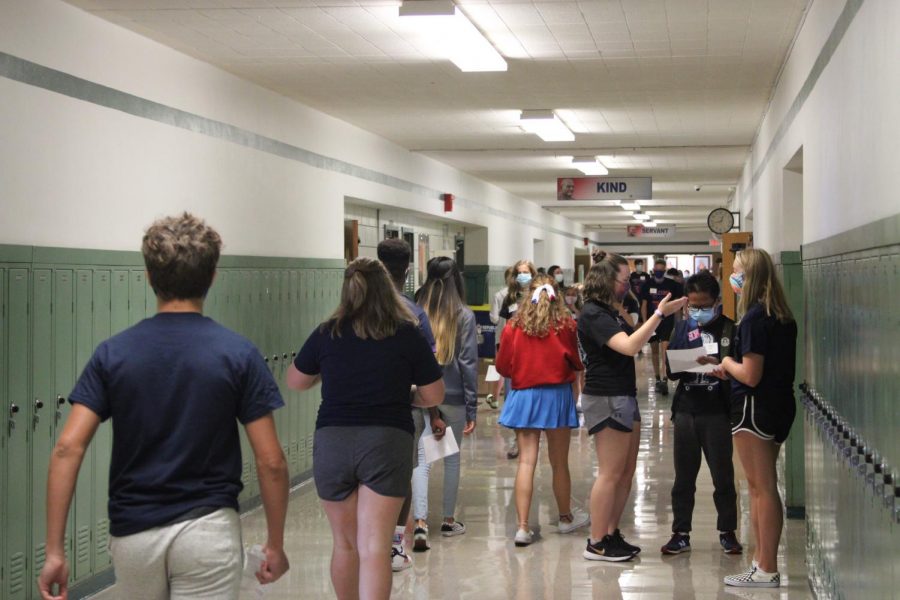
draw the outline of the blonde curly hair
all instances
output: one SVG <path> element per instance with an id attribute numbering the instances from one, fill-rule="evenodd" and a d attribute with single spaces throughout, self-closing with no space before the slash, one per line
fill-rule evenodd
<path id="1" fill-rule="evenodd" d="M 509 326 L 521 328 L 527 335 L 535 337 L 546 337 L 551 329 L 557 330 L 568 327 L 574 329 L 575 323 L 570 312 L 565 306 L 563 297 L 554 278 L 539 273 L 531 282 L 528 292 L 522 300 L 516 313 L 509 321 Z M 537 289 L 549 284 L 554 290 L 554 296 L 553 300 L 546 291 L 542 291 L 536 302 L 532 301 L 531 297 Z"/>

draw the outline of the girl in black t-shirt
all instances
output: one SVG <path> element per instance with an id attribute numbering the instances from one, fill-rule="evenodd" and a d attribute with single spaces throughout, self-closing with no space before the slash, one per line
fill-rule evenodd
<path id="1" fill-rule="evenodd" d="M 583 554 L 587 560 L 622 561 L 631 559 L 641 549 L 626 542 L 619 531 L 619 522 L 629 494 L 635 469 L 640 437 L 640 417 L 637 406 L 637 392 L 634 357 L 653 334 L 664 317 L 682 309 L 687 299 L 671 301 L 668 294 L 635 332 L 616 307 L 630 289 L 628 262 L 621 256 L 600 251 L 594 255 L 594 263 L 586 278 L 584 286 L 585 305 L 577 324 L 579 345 L 586 372 L 586 379 L 581 401 L 586 427 L 594 437 L 598 464 L 598 476 L 592 487 L 590 502 L 591 522 L 591 537 Z"/>
<path id="2" fill-rule="evenodd" d="M 770 256 L 761 249 L 746 249 L 737 254 L 730 284 L 740 296 L 738 311 L 742 316 L 733 346 L 734 358 L 727 356 L 713 374 L 723 379 L 732 378 L 731 421 L 734 444 L 747 477 L 751 503 L 751 525 L 757 541 L 755 555 L 750 569 L 745 573 L 724 577 L 727 585 L 746 587 L 779 587 L 780 578 L 777 568 L 777 553 L 783 522 L 782 505 L 777 486 L 776 463 L 780 448 L 787 436 L 795 415 L 795 403 L 792 390 L 794 376 L 797 329 Z"/>

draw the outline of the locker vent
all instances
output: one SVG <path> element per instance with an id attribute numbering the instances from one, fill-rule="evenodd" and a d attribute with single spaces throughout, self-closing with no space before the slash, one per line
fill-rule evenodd
<path id="1" fill-rule="evenodd" d="M 23 592 L 25 585 L 25 574 L 26 558 L 24 553 L 20 552 L 10 556 L 10 563 L 9 590 L 12 595 Z"/>
<path id="2" fill-rule="evenodd" d="M 80 527 L 76 533 L 76 561 L 79 563 L 83 563 L 90 560 L 90 545 L 91 533 L 89 527 Z"/>
<path id="3" fill-rule="evenodd" d="M 38 573 L 42 568 L 45 562 L 46 558 L 46 543 L 40 543 L 35 547 L 34 552 L 34 561 L 33 561 L 35 573 Z"/>
<path id="4" fill-rule="evenodd" d="M 97 528 L 96 551 L 97 555 L 104 555 L 108 553 L 109 533 L 109 519 L 102 519 L 97 522 Z"/>

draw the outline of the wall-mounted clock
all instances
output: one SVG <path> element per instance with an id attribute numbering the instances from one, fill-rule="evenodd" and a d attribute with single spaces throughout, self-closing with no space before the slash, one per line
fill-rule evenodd
<path id="1" fill-rule="evenodd" d="M 708 227 L 713 233 L 721 235 L 730 231 L 734 226 L 735 222 L 734 215 L 726 208 L 720 208 L 713 209 L 709 214 L 707 220 Z"/>

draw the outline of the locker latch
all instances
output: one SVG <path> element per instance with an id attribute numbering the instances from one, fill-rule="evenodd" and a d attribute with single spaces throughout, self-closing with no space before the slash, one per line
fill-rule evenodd
<path id="1" fill-rule="evenodd" d="M 12 403 L 9 408 L 8 429 L 8 437 L 11 437 L 13 431 L 16 425 L 15 416 L 20 410 L 19 406 L 14 403 Z"/>

